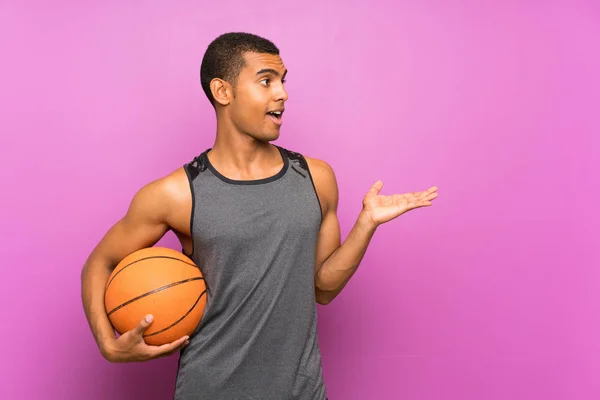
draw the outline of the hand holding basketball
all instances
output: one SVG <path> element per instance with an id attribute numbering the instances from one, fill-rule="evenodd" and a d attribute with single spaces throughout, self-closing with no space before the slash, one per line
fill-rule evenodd
<path id="1" fill-rule="evenodd" d="M 158 346 L 153 346 L 146 344 L 143 335 L 152 322 L 153 316 L 149 315 L 142 319 L 136 327 L 131 330 L 126 332 L 118 338 L 113 340 L 110 344 L 105 344 L 104 348 L 107 349 L 103 353 L 105 358 L 109 361 L 114 362 L 128 362 L 145 361 L 161 357 L 168 356 L 179 351 L 189 343 L 189 338 L 187 335 L 170 343 Z"/>
<path id="2" fill-rule="evenodd" d="M 181 253 L 171 249 L 159 247 L 150 247 L 133 252 L 122 260 L 111 273 L 105 289 L 105 309 L 110 322 L 115 330 L 122 335 L 116 339 L 111 337 L 108 343 L 103 344 L 105 358 L 110 361 L 117 362 L 144 361 L 172 354 L 182 349 L 197 328 L 203 314 L 206 303 L 206 289 L 202 273 L 192 260 Z"/>

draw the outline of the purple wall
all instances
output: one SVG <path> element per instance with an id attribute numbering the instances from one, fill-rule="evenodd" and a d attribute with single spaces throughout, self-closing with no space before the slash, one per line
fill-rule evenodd
<path id="1" fill-rule="evenodd" d="M 384 194 L 420 190 L 438 184 L 441 194 L 432 208 L 416 210 L 380 227 L 357 274 L 331 306 L 319 307 L 319 324 L 325 376 L 331 400 L 410 399 L 481 400 L 512 399 L 600 399 L 600 294 L 599 209 L 600 7 L 592 2 L 536 1 L 499 3 L 490 1 L 368 2 L 302 1 L 283 7 L 280 2 L 174 2 L 160 1 L 104 1 L 3 2 L 0 6 L 0 86 L 2 267 L 0 365 L 1 399 L 165 399 L 173 394 L 177 357 L 142 364 L 112 365 L 101 358 L 83 314 L 80 297 L 80 270 L 87 256 L 103 233 L 123 214 L 134 192 L 147 182 L 172 171 L 214 143 L 215 118 L 199 84 L 199 67 L 204 48 L 217 34 L 234 30 L 252 31 L 275 40 L 290 71 L 287 88 L 290 94 L 282 136 L 276 143 L 329 162 L 337 173 L 341 196 L 339 213 L 344 239 L 360 210 L 362 197 L 377 178 L 385 181 Z M 179 248 L 171 234 L 159 244 Z"/>

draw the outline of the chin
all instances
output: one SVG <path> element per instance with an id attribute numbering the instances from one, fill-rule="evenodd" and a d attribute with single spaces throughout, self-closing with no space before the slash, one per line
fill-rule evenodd
<path id="1" fill-rule="evenodd" d="M 272 131 L 263 131 L 259 133 L 255 134 L 249 134 L 250 137 L 255 140 L 261 142 L 266 143 L 279 139 L 280 135 L 280 134 L 279 130 L 275 131 L 271 130 Z"/>
<path id="2" fill-rule="evenodd" d="M 263 135 L 262 140 L 266 142 L 268 142 L 276 140 L 280 137 L 280 133 L 278 132 L 274 132 L 276 133 L 268 133 L 270 134 Z"/>

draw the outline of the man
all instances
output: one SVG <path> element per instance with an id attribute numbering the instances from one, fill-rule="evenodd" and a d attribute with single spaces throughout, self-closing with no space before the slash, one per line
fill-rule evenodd
<path id="1" fill-rule="evenodd" d="M 339 294 L 358 267 L 377 227 L 414 208 L 429 206 L 437 195 L 435 186 L 426 191 L 390 196 L 378 195 L 384 183 L 377 181 L 363 199 L 363 208 L 343 246 L 337 217 L 338 191 L 334 172 L 326 162 L 270 144 L 279 137 L 287 94 L 284 84 L 287 71 L 275 45 L 266 39 L 248 33 L 229 33 L 218 37 L 209 45 L 201 64 L 201 84 L 217 115 L 217 133 L 214 146 L 170 174 L 147 184 L 136 193 L 124 217 L 109 230 L 90 255 L 82 270 L 82 296 L 85 312 L 100 350 L 106 359 L 113 362 L 143 361 L 181 351 L 175 393 L 176 399 L 326 399 L 317 334 L 316 303 L 327 305 Z M 103 306 L 104 287 L 113 268 L 127 255 L 139 249 L 152 246 L 170 229 L 176 234 L 182 245 L 183 252 L 191 257 L 203 272 L 208 289 L 207 304 L 200 324 L 193 335 L 162 346 L 148 346 L 141 337 L 152 321 L 152 316 L 145 317 L 135 329 L 116 338 Z"/>

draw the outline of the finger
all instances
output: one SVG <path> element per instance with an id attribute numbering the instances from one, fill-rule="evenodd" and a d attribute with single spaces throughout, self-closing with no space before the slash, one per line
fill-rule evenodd
<path id="1" fill-rule="evenodd" d="M 142 318 L 142 319 L 134 329 L 134 332 L 136 335 L 143 336 L 143 334 L 151 324 L 153 320 L 153 315 L 149 314 Z"/>
<path id="2" fill-rule="evenodd" d="M 435 186 L 421 192 L 420 193 L 419 191 L 420 195 L 426 196 L 436 192 L 437 190 L 437 186 L 436 188 Z"/>
<path id="3" fill-rule="evenodd" d="M 171 350 L 158 356 L 159 357 L 167 357 L 181 351 L 183 348 L 189 344 L 189 339 L 188 339 L 183 342 L 183 343 Z"/>
<path id="4" fill-rule="evenodd" d="M 183 346 L 189 338 L 187 335 L 175 341 L 167 344 L 156 346 L 150 346 L 151 350 L 152 357 L 157 357 L 163 355 L 176 351 L 179 347 L 183 347 Z"/>
<path id="5" fill-rule="evenodd" d="M 424 195 L 420 197 L 419 196 L 419 201 L 430 201 L 438 197 L 437 193 L 429 193 L 431 194 Z"/>
<path id="6" fill-rule="evenodd" d="M 413 200 L 409 203 L 409 207 L 416 208 L 420 207 L 427 206 L 431 205 L 431 199 L 425 198 L 422 198 Z"/>
<path id="7" fill-rule="evenodd" d="M 438 195 L 437 190 L 437 188 L 435 189 L 432 188 L 420 193 L 419 198 L 426 199 L 434 198 L 432 196 L 436 197 Z"/>
<path id="8" fill-rule="evenodd" d="M 185 342 L 173 350 L 158 357 L 164 357 L 169 356 L 181 351 L 181 350 L 189 344 L 189 340 L 188 338 Z"/>
<path id="9" fill-rule="evenodd" d="M 435 186 L 433 186 L 428 189 L 421 192 L 415 192 L 420 196 L 427 196 L 433 193 L 437 192 L 438 188 Z"/>
<path id="10" fill-rule="evenodd" d="M 431 205 L 431 202 L 420 201 L 416 203 L 410 203 L 407 208 L 407 210 L 411 210 L 423 207 L 427 207 L 427 206 Z"/>
<path id="11" fill-rule="evenodd" d="M 380 192 L 383 187 L 383 182 L 380 180 L 379 180 L 373 184 L 369 191 L 370 195 L 371 194 L 377 195 Z"/>

